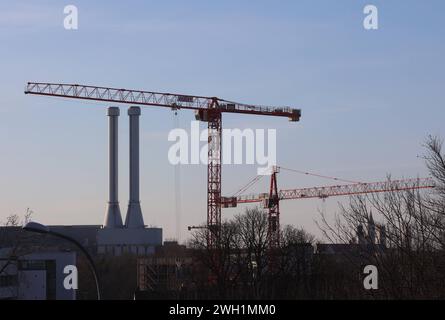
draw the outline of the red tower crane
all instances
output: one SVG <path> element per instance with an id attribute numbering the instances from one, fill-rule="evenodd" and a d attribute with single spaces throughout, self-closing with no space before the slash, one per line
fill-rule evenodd
<path id="1" fill-rule="evenodd" d="M 207 227 L 209 231 L 208 245 L 214 247 L 217 243 L 221 222 L 221 145 L 222 123 L 222 113 L 233 113 L 268 116 L 285 117 L 294 122 L 299 121 L 301 114 L 301 110 L 288 107 L 275 107 L 246 104 L 229 101 L 215 97 L 210 97 L 190 95 L 133 90 L 73 84 L 45 83 L 28 82 L 25 90 L 25 94 L 68 98 L 128 104 L 146 106 L 165 107 L 175 109 L 186 109 L 195 110 L 197 120 L 208 122 L 208 169 L 207 192 Z"/>
<path id="2" fill-rule="evenodd" d="M 271 173 L 269 193 L 265 193 L 246 195 L 242 195 L 231 197 L 222 197 L 221 202 L 222 208 L 230 208 L 237 207 L 238 204 L 255 203 L 262 203 L 264 208 L 268 210 L 268 232 L 269 246 L 272 248 L 279 246 L 280 228 L 279 215 L 280 217 L 279 202 L 282 200 L 291 200 L 317 198 L 325 199 L 329 197 L 375 193 L 389 192 L 411 190 L 433 188 L 435 187 L 434 181 L 430 178 L 422 178 L 395 180 L 390 180 L 383 182 L 372 182 L 368 183 L 354 182 L 342 179 L 323 176 L 315 174 L 310 174 L 316 176 L 337 180 L 345 182 L 350 182 L 349 184 L 306 188 L 277 190 L 277 177 L 280 167 L 274 167 Z M 259 180 L 256 178 L 246 185 L 249 187 Z M 286 170 L 297 171 L 291 169 L 281 168 Z M 309 174 L 304 172 L 299 173 Z M 240 190 L 247 190 L 245 188 Z"/>

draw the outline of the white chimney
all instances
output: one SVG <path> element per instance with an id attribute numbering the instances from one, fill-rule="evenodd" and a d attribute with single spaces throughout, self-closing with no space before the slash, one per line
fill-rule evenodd
<path id="1" fill-rule="evenodd" d="M 107 114 L 109 117 L 109 198 L 107 210 L 105 215 L 104 224 L 104 228 L 122 228 L 123 226 L 119 204 L 118 197 L 118 119 L 120 112 L 118 107 L 109 107 Z"/>
<path id="2" fill-rule="evenodd" d="M 126 216 L 125 225 L 128 228 L 145 228 L 144 224 L 143 217 L 140 205 L 139 188 L 139 118 L 141 111 L 139 107 L 130 107 L 128 110 L 130 125 L 130 174 L 130 179 L 129 183 L 130 187 L 130 196 L 127 214 Z"/>

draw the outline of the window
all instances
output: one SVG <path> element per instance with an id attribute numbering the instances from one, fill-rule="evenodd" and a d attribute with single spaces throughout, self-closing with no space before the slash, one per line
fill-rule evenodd
<path id="1" fill-rule="evenodd" d="M 17 275 L 4 275 L 0 276 L 0 287 L 8 287 L 17 286 L 18 281 L 17 280 Z"/>
<path id="2" fill-rule="evenodd" d="M 18 269 L 21 270 L 45 270 L 46 268 L 45 261 L 41 260 L 20 260 L 19 262 Z"/>

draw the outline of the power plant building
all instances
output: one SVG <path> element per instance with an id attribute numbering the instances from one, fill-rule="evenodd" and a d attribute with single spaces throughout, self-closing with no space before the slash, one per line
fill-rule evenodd
<path id="1" fill-rule="evenodd" d="M 119 205 L 118 194 L 118 118 L 120 114 L 118 107 L 108 107 L 109 125 L 109 199 L 103 227 L 97 234 L 97 250 L 99 254 L 109 254 L 117 256 L 126 253 L 141 255 L 146 255 L 153 254 L 156 246 L 162 245 L 162 228 L 146 228 L 144 221 L 140 204 L 139 173 L 139 119 L 141 112 L 140 107 L 129 107 L 128 112 L 130 125 L 129 158 L 130 168 L 129 182 L 130 196 L 125 224 L 123 224 Z"/>

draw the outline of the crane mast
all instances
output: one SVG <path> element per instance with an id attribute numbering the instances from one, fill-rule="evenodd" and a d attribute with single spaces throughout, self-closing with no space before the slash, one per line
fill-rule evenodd
<path id="1" fill-rule="evenodd" d="M 278 247 L 279 243 L 280 233 L 280 226 L 279 217 L 280 213 L 279 206 L 279 196 L 277 182 L 277 178 L 278 168 L 274 168 L 271 174 L 270 184 L 270 188 L 268 200 L 267 207 L 269 211 L 268 218 L 268 231 L 267 235 L 268 237 L 268 241 L 271 247 Z"/>

